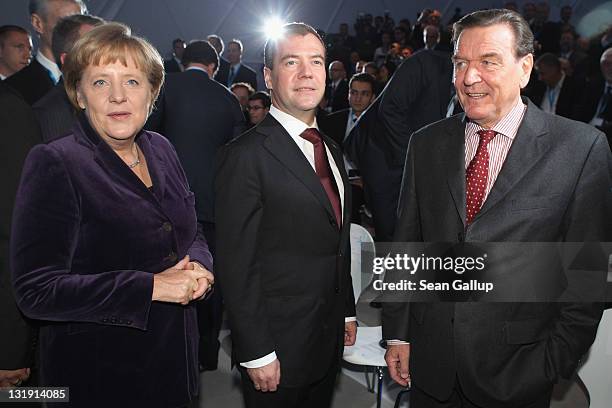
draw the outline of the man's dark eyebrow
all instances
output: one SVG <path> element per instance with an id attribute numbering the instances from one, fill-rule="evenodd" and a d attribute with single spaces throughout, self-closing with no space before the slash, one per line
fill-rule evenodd
<path id="1" fill-rule="evenodd" d="M 502 56 L 498 53 L 494 52 L 489 52 L 491 53 L 486 53 L 482 55 L 479 56 L 478 59 L 495 58 L 499 58 Z M 458 55 L 454 55 L 450 57 L 453 61 L 460 60 L 466 60 L 466 58 L 464 58 Z"/>
<path id="2" fill-rule="evenodd" d="M 281 57 L 281 61 L 283 61 L 292 58 L 299 58 L 299 56 L 295 54 L 288 54 Z M 315 54 L 308 57 L 311 58 L 317 58 L 324 59 L 324 57 L 320 54 Z"/>

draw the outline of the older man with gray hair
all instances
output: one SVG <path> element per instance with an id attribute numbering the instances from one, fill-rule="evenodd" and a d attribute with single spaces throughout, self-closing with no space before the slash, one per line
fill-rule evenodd
<path id="1" fill-rule="evenodd" d="M 610 197 L 612 157 L 603 133 L 590 126 L 544 112 L 519 93 L 528 82 L 533 65 L 533 35 L 526 21 L 517 13 L 507 10 L 486 10 L 469 14 L 454 24 L 454 85 L 465 113 L 453 116 L 416 131 L 411 138 L 406 160 L 394 242 L 477 242 L 481 245 L 488 242 L 610 242 L 612 209 Z M 553 385 L 561 377 L 570 378 L 594 339 L 602 313 L 601 304 L 518 300 L 511 303 L 445 302 L 399 302 L 383 304 L 383 335 L 388 344 L 386 359 L 392 379 L 403 385 L 412 384 L 410 407 L 541 408 L 549 406 Z M 556 279 L 544 285 L 556 288 L 550 300 L 566 294 L 567 282 L 556 269 L 545 267 L 537 271 Z M 514 275 L 521 271 L 510 266 L 508 272 Z"/>

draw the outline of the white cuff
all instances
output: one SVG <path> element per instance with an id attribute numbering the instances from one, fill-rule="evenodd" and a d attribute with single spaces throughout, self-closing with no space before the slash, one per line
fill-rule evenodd
<path id="1" fill-rule="evenodd" d="M 402 340 L 396 339 L 389 339 L 391 340 L 386 340 L 387 345 L 406 345 L 411 343 Z"/>
<path id="2" fill-rule="evenodd" d="M 345 323 L 351 322 L 353 321 L 357 321 L 356 316 L 351 316 L 353 317 L 345 317 Z"/>
<path id="3" fill-rule="evenodd" d="M 269 364 L 275 360 L 277 359 L 276 353 L 273 350 L 273 352 L 260 358 L 253 360 L 241 363 L 239 364 L 242 366 L 246 368 L 259 368 Z"/>

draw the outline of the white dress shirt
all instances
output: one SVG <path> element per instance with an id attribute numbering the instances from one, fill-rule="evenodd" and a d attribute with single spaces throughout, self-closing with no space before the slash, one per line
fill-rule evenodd
<path id="1" fill-rule="evenodd" d="M 547 113 L 556 114 L 556 108 L 560 92 L 564 82 L 565 74 L 561 74 L 563 75 L 554 88 L 547 87 L 540 105 L 540 108 Z"/>
<path id="2" fill-rule="evenodd" d="M 312 124 L 307 124 L 284 112 L 272 105 L 269 112 L 284 128 L 302 152 L 312 167 L 315 172 L 314 147 L 312 143 L 302 138 L 300 135 L 303 131 L 309 128 L 318 128 L 315 118 Z M 325 145 L 326 152 L 333 175 L 337 185 L 341 204 L 341 214 L 343 217 L 344 207 L 344 185 L 339 170 L 327 145 Z M 277 353 L 273 352 L 269 354 L 257 359 L 245 362 L 241 362 L 240 365 L 247 368 L 259 368 L 271 363 L 277 359 Z M 356 317 L 345 317 L 345 322 L 356 321 Z"/>
<path id="3" fill-rule="evenodd" d="M 46 57 L 39 51 L 36 55 L 36 59 L 42 66 L 48 70 L 53 77 L 54 84 L 57 84 L 62 74 L 61 71 L 56 63 L 50 60 Z"/>

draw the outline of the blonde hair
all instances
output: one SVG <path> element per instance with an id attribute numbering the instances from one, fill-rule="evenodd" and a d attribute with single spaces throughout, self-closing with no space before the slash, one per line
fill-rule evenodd
<path id="1" fill-rule="evenodd" d="M 138 68 L 146 74 L 151 87 L 152 100 L 150 106 L 151 112 L 164 80 L 163 60 L 158 51 L 145 39 L 132 35 L 129 27 L 120 23 L 111 22 L 94 28 L 77 41 L 73 48 L 66 56 L 63 67 L 64 84 L 69 100 L 76 109 L 80 109 L 77 100 L 77 88 L 85 70 L 89 65 L 111 64 L 118 61 L 127 67 L 128 59 L 132 59 Z"/>

